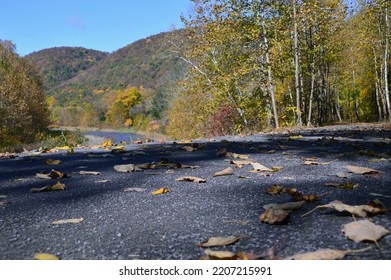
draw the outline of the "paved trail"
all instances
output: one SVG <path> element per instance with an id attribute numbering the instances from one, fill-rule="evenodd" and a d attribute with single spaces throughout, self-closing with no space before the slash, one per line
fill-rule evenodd
<path id="1" fill-rule="evenodd" d="M 351 214 L 332 210 L 317 210 L 303 217 L 301 216 L 317 206 L 336 200 L 352 205 L 366 205 L 369 201 L 377 199 L 387 208 L 391 208 L 391 131 L 380 126 L 364 127 L 350 126 L 346 127 L 332 127 L 286 133 L 261 134 L 243 137 L 223 137 L 212 140 L 200 140 L 185 144 L 169 142 L 162 144 L 154 143 L 125 145 L 125 154 L 112 153 L 103 149 L 76 149 L 74 154 L 68 154 L 64 151 L 35 155 L 20 155 L 13 159 L 0 158 L 0 259 L 32 259 L 35 253 L 43 252 L 56 255 L 63 259 L 200 259 L 204 254 L 204 249 L 196 245 L 212 237 L 239 236 L 240 240 L 233 244 L 213 249 L 257 254 L 260 258 L 282 258 L 296 254 L 327 248 L 346 250 L 357 250 L 372 246 L 371 250 L 347 255 L 344 259 L 391 259 L 391 233 L 378 240 L 378 246 L 371 242 L 355 242 L 346 237 L 340 229 L 346 224 L 363 218 L 353 218 Z M 306 202 L 300 210 L 291 212 L 288 223 L 283 225 L 273 225 L 261 222 L 258 217 L 265 212 L 264 205 L 272 203 L 283 203 L 295 201 L 286 191 L 276 195 L 267 194 L 266 189 L 277 184 L 285 189 L 296 188 L 299 193 L 320 196 L 313 202 Z M 36 173 L 47 173 L 55 168 L 71 177 L 58 180 L 65 185 L 65 190 L 32 193 L 31 189 L 55 184 L 57 180 L 37 179 Z M 239 168 L 232 163 L 233 157 L 248 155 L 250 160 L 279 171 L 254 172 L 250 163 Z M 113 167 L 120 164 L 140 164 L 155 163 L 155 168 L 128 173 L 117 172 Z M 391 231 L 391 211 L 368 217 L 371 222 Z M 379 173 L 363 175 L 349 172 L 347 165 L 371 168 Z M 75 224 L 52 225 L 53 220 L 84 218 L 82 222 Z M 181 182 L 175 180 L 183 176 L 194 176 L 204 179 L 206 183 Z M 215 177 L 215 173 L 231 166 L 235 174 Z M 166 188 L 171 191 L 159 196 L 150 193 L 160 188 Z M 58 159 L 62 162 L 54 167 L 46 164 L 46 159 Z M 101 175 L 82 175 L 79 171 L 96 171 Z M 134 191 L 123 191 L 128 188 L 139 188 Z M 344 185 L 355 188 L 345 190 Z"/>

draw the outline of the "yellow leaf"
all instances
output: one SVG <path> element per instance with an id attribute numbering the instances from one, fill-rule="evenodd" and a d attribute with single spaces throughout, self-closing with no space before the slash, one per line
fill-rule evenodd
<path id="1" fill-rule="evenodd" d="M 157 195 L 164 194 L 169 192 L 171 191 L 167 188 L 161 188 L 152 192 L 153 195 Z"/>
<path id="2" fill-rule="evenodd" d="M 46 159 L 46 164 L 51 165 L 57 165 L 61 163 L 61 160 L 49 159 L 47 161 Z"/>
<path id="3" fill-rule="evenodd" d="M 54 255 L 45 253 L 38 253 L 34 255 L 34 258 L 37 260 L 59 260 L 60 258 Z"/>
<path id="4" fill-rule="evenodd" d="M 106 148 L 109 147 L 114 146 L 113 141 L 112 143 L 111 139 L 107 139 L 109 140 L 105 140 L 102 144 L 102 146 Z"/>
<path id="5" fill-rule="evenodd" d="M 293 140 L 303 138 L 303 136 L 301 135 L 297 135 L 295 136 L 291 136 L 288 138 Z"/>

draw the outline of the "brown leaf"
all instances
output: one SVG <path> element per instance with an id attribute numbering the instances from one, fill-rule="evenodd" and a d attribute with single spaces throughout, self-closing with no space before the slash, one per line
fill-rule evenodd
<path id="1" fill-rule="evenodd" d="M 349 165 L 345 167 L 350 171 L 350 172 L 361 175 L 369 175 L 378 174 L 380 171 L 369 168 L 356 166 Z"/>
<path id="2" fill-rule="evenodd" d="M 293 255 L 286 258 L 284 259 L 287 260 L 336 260 L 343 259 L 346 255 L 354 253 L 363 252 L 373 248 L 372 247 L 368 247 L 363 249 L 357 250 L 347 250 L 325 249 L 320 249 L 316 251 Z"/>
<path id="3" fill-rule="evenodd" d="M 248 165 L 252 163 L 254 161 L 248 160 L 233 160 L 230 162 L 236 166 L 236 167 L 241 168 L 246 165 Z"/>
<path id="4" fill-rule="evenodd" d="M 98 175 L 102 174 L 100 172 L 92 171 L 80 171 L 79 174 L 84 175 Z"/>
<path id="5" fill-rule="evenodd" d="M 353 206 L 342 203 L 344 202 L 338 201 L 333 201 L 327 204 L 318 206 L 312 210 L 301 216 L 303 217 L 311 213 L 317 209 L 326 209 L 324 208 L 334 209 L 339 212 L 343 212 L 345 211 L 350 213 L 355 216 L 360 217 L 365 217 L 369 214 L 377 214 L 384 213 L 386 209 L 382 209 L 367 205 L 363 205 Z"/>
<path id="6" fill-rule="evenodd" d="M 230 251 L 214 251 L 209 249 L 205 249 L 204 252 L 208 257 L 212 259 L 227 260 L 233 259 L 236 255 L 236 254 Z"/>
<path id="7" fill-rule="evenodd" d="M 308 202 L 312 202 L 318 199 L 319 197 L 315 195 L 311 194 L 303 194 L 295 189 L 296 188 L 292 188 L 288 189 L 285 189 L 285 192 L 292 196 L 295 200 L 299 201 L 303 200 Z"/>
<path id="8" fill-rule="evenodd" d="M 253 168 L 253 172 L 273 172 L 273 170 L 269 168 L 268 168 L 261 164 L 256 162 L 252 162 L 249 164 L 251 164 Z"/>
<path id="9" fill-rule="evenodd" d="M 52 159 L 47 159 L 46 162 L 47 165 L 57 165 L 61 163 L 61 160 L 56 159 L 58 160 Z"/>
<path id="10" fill-rule="evenodd" d="M 191 146 L 193 145 L 186 145 L 182 147 L 181 148 L 181 149 L 186 151 L 188 152 L 192 152 L 198 150 L 198 148 L 196 147 Z"/>
<path id="11" fill-rule="evenodd" d="M 390 231 L 381 226 L 373 223 L 368 220 L 360 220 L 362 221 L 357 221 L 349 223 L 344 225 L 342 230 L 347 237 L 352 240 L 356 242 L 367 241 L 372 241 L 376 243 L 381 238 L 389 233 Z"/>
<path id="12" fill-rule="evenodd" d="M 47 186 L 40 188 L 33 188 L 32 187 L 31 192 L 35 193 L 36 192 L 53 191 L 60 190 L 64 190 L 65 188 L 65 184 L 63 184 L 58 181 L 55 185 L 51 186 Z"/>
<path id="13" fill-rule="evenodd" d="M 287 211 L 291 211 L 299 210 L 305 203 L 305 201 L 299 201 L 295 202 L 291 202 L 280 204 L 268 204 L 263 206 L 263 207 L 265 210 L 272 209 L 278 209 Z"/>
<path id="14" fill-rule="evenodd" d="M 206 180 L 201 178 L 190 176 L 185 176 L 183 177 L 177 178 L 176 181 L 192 182 L 199 183 L 206 183 Z"/>
<path id="15" fill-rule="evenodd" d="M 319 165 L 320 163 L 316 161 L 304 161 L 304 165 Z"/>
<path id="16" fill-rule="evenodd" d="M 50 173 L 37 173 L 36 176 L 37 177 L 41 179 L 56 179 L 69 178 L 69 176 L 65 173 L 60 172 L 62 171 L 58 171 L 53 169 Z"/>
<path id="17" fill-rule="evenodd" d="M 66 224 L 74 224 L 80 223 L 85 220 L 83 219 L 85 218 L 76 218 L 74 219 L 66 219 L 53 221 L 51 224 L 57 225 Z"/>
<path id="18" fill-rule="evenodd" d="M 278 185 L 273 185 L 273 186 L 266 189 L 266 192 L 271 195 L 274 195 L 279 194 L 284 191 L 284 188 L 282 186 Z"/>
<path id="19" fill-rule="evenodd" d="M 214 177 L 221 176 L 231 175 L 234 174 L 234 170 L 230 167 L 227 168 L 221 171 L 217 172 L 213 175 Z"/>
<path id="20" fill-rule="evenodd" d="M 260 221 L 270 224 L 287 224 L 289 220 L 290 216 L 289 212 L 285 211 L 286 210 L 276 209 L 271 208 L 267 210 L 264 213 L 259 216 Z"/>
<path id="21" fill-rule="evenodd" d="M 229 245 L 234 243 L 241 239 L 239 238 L 241 237 L 234 236 L 231 236 L 227 237 L 212 237 L 207 240 L 207 241 L 197 244 L 197 246 L 204 247 L 217 247 Z"/>

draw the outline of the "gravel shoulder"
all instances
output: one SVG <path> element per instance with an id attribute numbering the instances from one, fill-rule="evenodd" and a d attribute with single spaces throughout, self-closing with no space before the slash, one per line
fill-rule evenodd
<path id="1" fill-rule="evenodd" d="M 391 208 L 391 129 L 383 125 L 347 125 L 322 128 L 278 132 L 244 136 L 231 136 L 194 140 L 189 143 L 174 142 L 133 144 L 125 145 L 124 152 L 81 147 L 72 154 L 62 151 L 44 154 L 21 154 L 14 158 L 0 158 L 0 259 L 32 259 L 36 253 L 42 252 L 56 255 L 63 259 L 156 259 L 185 260 L 200 259 L 204 254 L 204 249 L 196 245 L 212 237 L 239 236 L 240 240 L 233 244 L 210 249 L 252 253 L 262 258 L 283 258 L 296 254 L 328 248 L 343 250 L 359 250 L 371 246 L 371 250 L 349 254 L 343 259 L 391 259 L 391 234 L 386 235 L 376 242 L 355 242 L 346 237 L 341 230 L 344 224 L 364 219 L 330 209 L 318 210 L 303 217 L 301 216 L 318 206 L 337 200 L 352 205 L 365 205 L 377 198 L 387 209 Z M 296 201 L 292 196 L 284 192 L 277 195 L 267 194 L 266 189 L 275 185 L 294 189 L 303 194 L 313 194 L 319 198 L 312 202 L 306 202 L 300 210 L 291 212 L 289 222 L 282 225 L 272 225 L 260 221 L 259 216 L 265 212 L 264 205 L 272 203 L 284 203 Z M 135 164 L 156 163 L 156 168 L 126 173 L 116 172 L 114 165 Z M 252 166 L 248 164 L 239 168 L 233 164 L 232 160 L 252 160 L 278 172 L 252 172 Z M 364 218 L 391 231 L 391 213 L 387 210 L 384 214 L 370 216 Z M 66 173 L 70 177 L 57 180 L 46 180 L 37 178 L 35 173 L 48 173 L 53 169 Z M 55 184 L 58 180 L 65 185 L 65 190 L 33 193 L 31 189 Z M 346 169 L 349 165 L 369 168 L 379 171 L 374 174 L 355 174 Z M 53 220 L 84 218 L 82 222 L 75 224 L 52 225 Z M 184 176 L 193 176 L 205 179 L 207 183 L 182 182 L 175 180 Z M 212 176 L 217 172 L 231 166 L 235 174 L 224 176 Z M 168 188 L 170 192 L 160 195 L 154 195 L 150 193 L 161 188 Z M 60 159 L 61 163 L 55 166 L 47 165 L 46 159 Z M 97 171 L 100 175 L 82 175 L 79 171 Z M 338 187 L 350 183 L 355 188 L 349 189 Z M 138 188 L 139 191 L 124 191 L 129 188 Z M 102 139 L 94 138 L 94 144 L 98 144 Z M 315 162 L 307 165 L 306 161 Z"/>

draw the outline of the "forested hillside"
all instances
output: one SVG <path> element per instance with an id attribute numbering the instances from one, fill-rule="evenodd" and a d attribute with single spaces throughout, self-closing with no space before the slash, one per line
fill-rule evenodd
<path id="1" fill-rule="evenodd" d="M 29 54 L 25 58 L 29 60 L 36 65 L 37 68 L 43 77 L 44 89 L 49 90 L 78 75 L 82 71 L 86 70 L 97 63 L 99 61 L 108 56 L 108 53 L 77 47 L 56 47 L 43 50 Z"/>

